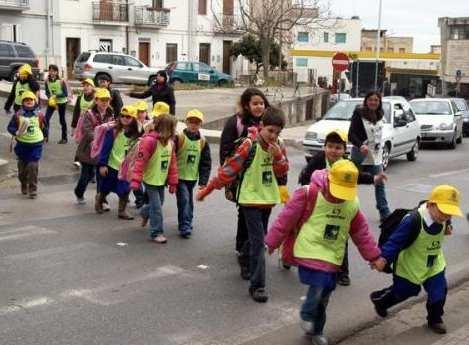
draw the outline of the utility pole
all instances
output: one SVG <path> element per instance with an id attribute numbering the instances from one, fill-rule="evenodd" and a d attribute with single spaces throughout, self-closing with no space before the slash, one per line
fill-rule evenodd
<path id="1" fill-rule="evenodd" d="M 374 89 L 377 90 L 378 88 L 378 81 L 379 61 L 380 57 L 381 41 L 381 28 L 382 8 L 382 0 L 379 0 L 379 4 L 378 25 L 377 36 L 376 55 L 375 76 Z"/>

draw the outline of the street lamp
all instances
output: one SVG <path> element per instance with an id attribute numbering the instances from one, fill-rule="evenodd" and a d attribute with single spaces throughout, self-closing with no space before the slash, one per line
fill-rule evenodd
<path id="1" fill-rule="evenodd" d="M 379 0 L 379 9 L 378 20 L 377 41 L 376 57 L 375 72 L 375 76 L 374 89 L 377 90 L 378 88 L 378 79 L 379 61 L 380 57 L 381 41 L 381 28 L 382 8 L 382 0 Z"/>

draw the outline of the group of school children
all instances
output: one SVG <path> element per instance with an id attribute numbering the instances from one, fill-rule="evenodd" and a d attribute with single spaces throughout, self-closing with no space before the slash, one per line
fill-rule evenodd
<path id="1" fill-rule="evenodd" d="M 346 158 L 347 133 L 335 129 L 326 136 L 323 153 L 315 157 L 315 167 L 305 169 L 300 177 L 301 186 L 289 198 L 285 183 L 289 167 L 285 147 L 279 137 L 285 125 L 285 116 L 281 110 L 270 106 L 260 91 L 246 91 L 249 96 L 239 112 L 247 112 L 260 119 L 238 133 L 241 138 L 235 143 L 215 176 L 210 179 L 211 158 L 209 145 L 200 133 L 204 115 L 196 109 L 187 112 L 185 129 L 176 135 L 176 122 L 166 103 L 157 102 L 149 115 L 145 101 L 123 106 L 115 118 L 110 106 L 111 95 L 107 89 L 93 89 L 92 81 L 85 81 L 83 94 L 77 103 L 84 109 L 77 120 L 75 138 L 79 139 L 76 158 L 81 162 L 81 174 L 74 192 L 78 203 L 83 204 L 86 187 L 97 171 L 97 193 L 95 199 L 95 211 L 100 214 L 108 210 L 106 197 L 112 192 L 119 196 L 118 217 L 125 220 L 134 219 L 126 210 L 130 192 L 134 191 L 144 227 L 150 222 L 150 240 L 156 243 L 165 243 L 162 207 L 166 188 L 177 197 L 179 232 L 181 237 L 189 239 L 193 230 L 193 193 L 198 180 L 199 188 L 194 198 L 202 202 L 212 191 L 227 188 L 239 209 L 238 216 L 246 230 L 246 241 L 240 247 L 242 277 L 250 281 L 249 294 L 255 302 L 267 302 L 265 250 L 271 255 L 279 247 L 285 264 L 298 266 L 299 280 L 309 288 L 300 312 L 303 328 L 312 338 L 312 344 L 325 345 L 328 341 L 324 334 L 327 306 L 344 262 L 349 236 L 371 268 L 382 271 L 392 264 L 393 285 L 371 293 L 370 298 L 378 315 L 385 317 L 389 308 L 419 293 L 422 285 L 428 294 L 427 307 L 429 328 L 438 333 L 446 333 L 446 327 L 442 319 L 447 291 L 444 256 L 442 246 L 445 235 L 451 234 L 452 228 L 449 224 L 452 216 L 461 216 L 459 191 L 453 186 L 441 185 L 434 188 L 426 201 L 403 218 L 384 244 L 378 246 L 365 215 L 361 210 L 357 194 L 357 183 L 382 183 L 386 178 L 385 174 L 371 175 L 361 171 L 354 163 Z M 43 142 L 48 137 L 46 120 L 37 106 L 37 94 L 25 89 L 15 102 L 18 108 L 7 129 L 16 139 L 15 153 L 18 157 L 18 169 L 22 193 L 35 197 L 37 188 L 37 163 L 41 155 Z M 273 206 L 284 202 L 284 206 L 269 229 L 269 219 Z M 57 97 L 60 105 L 63 94 Z"/>

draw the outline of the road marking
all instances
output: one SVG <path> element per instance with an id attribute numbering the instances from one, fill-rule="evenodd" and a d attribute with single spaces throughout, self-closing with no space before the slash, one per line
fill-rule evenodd
<path id="1" fill-rule="evenodd" d="M 23 310 L 27 311 L 26 310 L 41 306 L 48 305 L 49 305 L 55 302 L 55 300 L 51 298 L 47 297 L 39 297 L 34 299 L 28 300 L 24 300 L 20 302 L 3 307 L 0 307 L 0 316 L 4 316 L 5 315 Z"/>
<path id="2" fill-rule="evenodd" d="M 75 251 L 80 251 L 87 248 L 97 248 L 101 246 L 97 243 L 89 242 L 84 242 L 82 243 L 58 247 L 46 249 L 18 254 L 9 255 L 1 258 L 1 262 L 3 263 L 16 261 L 29 260 L 36 259 L 52 255 L 65 254 L 69 254 Z"/>
<path id="3" fill-rule="evenodd" d="M 32 225 L 28 225 L 30 226 L 26 226 L 10 230 L 4 231 L 0 231 L 0 241 L 16 240 L 22 238 L 31 236 L 49 234 L 54 234 L 58 232 L 43 228 Z"/>
<path id="4" fill-rule="evenodd" d="M 465 168 L 467 169 L 455 170 L 442 173 L 429 175 L 430 178 L 436 178 L 448 176 L 467 173 L 469 172 L 469 169 Z"/>

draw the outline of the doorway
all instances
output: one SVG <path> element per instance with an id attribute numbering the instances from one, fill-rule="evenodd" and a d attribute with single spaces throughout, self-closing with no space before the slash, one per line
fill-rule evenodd
<path id="1" fill-rule="evenodd" d="M 66 38 L 66 67 L 67 79 L 72 79 L 73 77 L 73 66 L 75 61 L 78 57 L 80 53 L 81 49 L 81 43 L 80 38 Z"/>
<path id="2" fill-rule="evenodd" d="M 208 65 L 210 65 L 211 47 L 209 43 L 200 43 L 199 46 L 199 61 L 204 63 Z"/>
<path id="3" fill-rule="evenodd" d="M 231 51 L 233 43 L 232 41 L 223 41 L 223 73 L 230 74 L 231 76 Z"/>
<path id="4" fill-rule="evenodd" d="M 141 62 L 142 62 L 147 66 L 151 65 L 150 64 L 150 42 L 144 42 L 140 41 L 139 44 L 139 55 L 138 55 Z"/>

